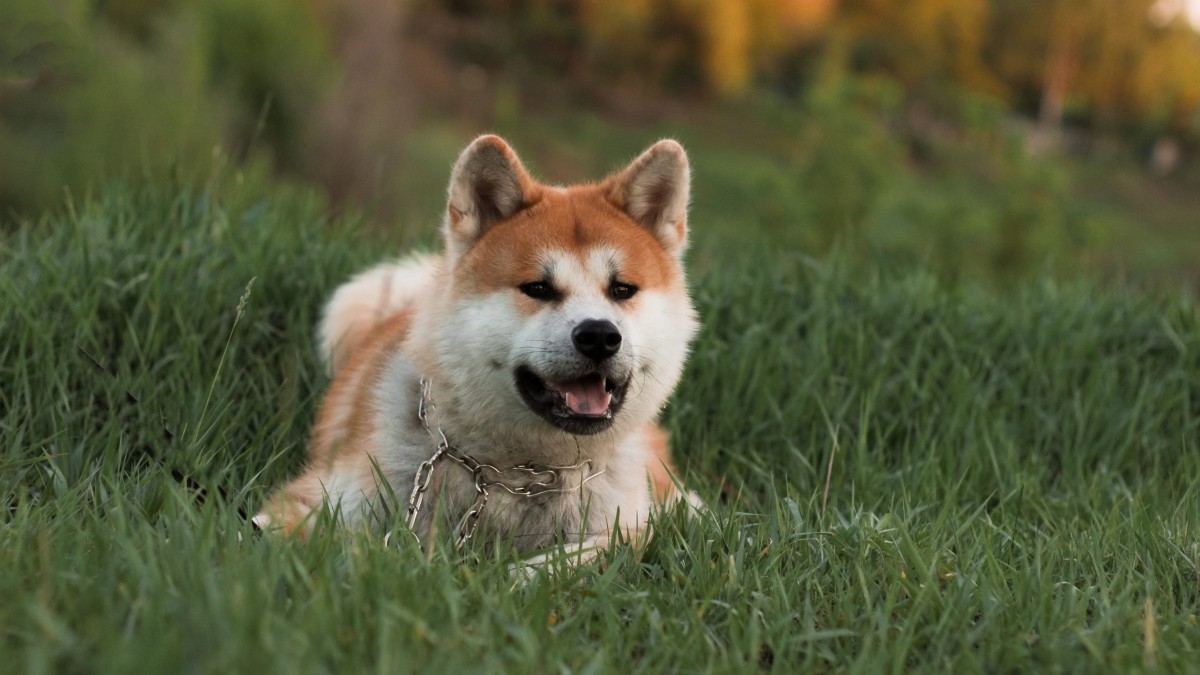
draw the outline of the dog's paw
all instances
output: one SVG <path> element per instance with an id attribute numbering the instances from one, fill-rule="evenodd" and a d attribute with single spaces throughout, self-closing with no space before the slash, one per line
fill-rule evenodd
<path id="1" fill-rule="evenodd" d="M 683 494 L 683 499 L 689 506 L 688 514 L 690 518 L 695 515 L 709 512 L 710 510 L 705 501 L 693 490 L 688 490 Z"/>
<path id="2" fill-rule="evenodd" d="M 524 586 L 530 584 L 542 574 L 544 573 L 544 565 L 523 560 L 508 565 L 508 576 L 513 581 L 515 586 Z"/>
<path id="3" fill-rule="evenodd" d="M 545 574 L 551 566 L 559 563 L 577 566 L 589 563 L 596 559 L 603 549 L 602 545 L 608 541 L 608 534 L 602 537 L 594 536 L 580 542 L 553 549 L 518 561 L 509 565 L 508 569 L 509 575 L 518 585 L 525 585 Z"/>

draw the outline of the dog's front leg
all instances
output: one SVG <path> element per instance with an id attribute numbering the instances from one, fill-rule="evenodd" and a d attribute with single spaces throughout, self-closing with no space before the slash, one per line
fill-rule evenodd
<path id="1" fill-rule="evenodd" d="M 611 539 L 611 533 L 603 533 L 590 535 L 579 541 L 566 543 L 559 547 L 524 559 L 510 565 L 509 572 L 514 578 L 523 583 L 531 581 L 552 563 L 558 561 L 575 566 L 592 562 L 606 549 Z"/>
<path id="2" fill-rule="evenodd" d="M 315 524 L 316 517 L 326 505 L 338 522 L 349 527 L 359 526 L 381 498 L 376 466 L 370 456 L 363 452 L 343 452 L 331 461 L 310 465 L 305 472 L 275 493 L 252 520 L 259 529 L 278 532 L 303 538 L 310 534 Z"/>

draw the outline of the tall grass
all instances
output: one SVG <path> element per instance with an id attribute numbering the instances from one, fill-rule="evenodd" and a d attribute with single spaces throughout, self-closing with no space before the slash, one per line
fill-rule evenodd
<path id="1" fill-rule="evenodd" d="M 741 251 L 719 250 L 697 220 L 694 256 L 722 261 L 693 279 L 704 327 L 680 389 L 665 417 L 685 479 L 712 507 L 699 517 L 665 514 L 643 556 L 618 545 L 602 564 L 553 568 L 527 585 L 514 585 L 502 555 L 463 562 L 441 552 L 427 560 L 400 536 L 389 549 L 374 535 L 325 533 L 306 545 L 260 537 L 245 521 L 269 488 L 297 468 L 323 378 L 312 350 L 315 312 L 328 292 L 345 276 L 426 232 L 367 236 L 354 221 L 323 219 L 319 201 L 214 184 L 201 193 L 120 187 L 20 226 L 0 242 L 0 663 L 16 672 L 630 672 L 761 670 L 1184 671 L 1200 659 L 1200 322 L 1192 299 L 1047 280 L 1025 282 L 1003 291 L 946 281 L 913 265 L 850 265 L 840 253 L 816 261 L 748 226 Z"/>

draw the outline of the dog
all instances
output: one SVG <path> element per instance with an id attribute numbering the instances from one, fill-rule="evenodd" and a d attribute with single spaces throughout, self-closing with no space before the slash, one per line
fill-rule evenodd
<path id="1" fill-rule="evenodd" d="M 520 553 L 564 544 L 578 551 L 601 550 L 615 533 L 636 542 L 644 536 L 650 511 L 682 499 L 697 502 L 676 480 L 666 434 L 656 421 L 681 375 L 698 323 L 687 289 L 682 259 L 687 243 L 691 169 L 684 148 L 672 139 L 655 143 L 622 170 L 597 183 L 559 187 L 536 182 L 504 139 L 488 134 L 471 142 L 453 166 L 443 227 L 445 249 L 441 256 L 418 256 L 374 267 L 338 287 L 327 305 L 318 332 L 320 354 L 333 376 L 312 433 L 306 470 L 271 496 L 253 521 L 260 528 L 306 537 L 325 507 L 345 526 L 379 526 L 398 513 L 424 545 L 439 532 L 452 534 L 460 546 L 471 540 L 510 541 Z"/>

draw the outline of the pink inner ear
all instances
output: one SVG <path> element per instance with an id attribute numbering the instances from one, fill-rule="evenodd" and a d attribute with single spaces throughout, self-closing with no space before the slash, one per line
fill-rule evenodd
<path id="1" fill-rule="evenodd" d="M 452 173 L 450 185 L 447 222 L 448 232 L 447 245 L 452 257 L 464 253 L 491 226 L 510 217 L 522 208 L 532 182 L 516 155 L 502 139 L 494 136 L 484 136 L 477 139 L 460 155 Z"/>
<path id="2" fill-rule="evenodd" d="M 519 208 L 523 195 L 520 190 L 519 182 L 515 181 L 510 183 L 505 177 L 494 181 L 489 177 L 480 177 L 474 185 L 476 212 L 480 222 L 481 229 L 485 229 L 515 213 Z"/>
<path id="3" fill-rule="evenodd" d="M 656 227 L 665 216 L 665 213 L 674 195 L 674 188 L 668 181 L 660 179 L 645 189 L 643 194 L 634 195 L 634 203 L 630 207 L 638 209 L 638 213 L 630 215 L 647 227 Z M 638 188 L 635 184 L 631 192 Z"/>
<path id="4" fill-rule="evenodd" d="M 672 141 L 663 141 L 646 151 L 621 173 L 614 177 L 610 193 L 613 203 L 621 208 L 633 219 L 646 228 L 673 254 L 678 254 L 684 246 L 686 237 L 686 207 L 690 185 L 688 161 L 682 147 Z"/>

